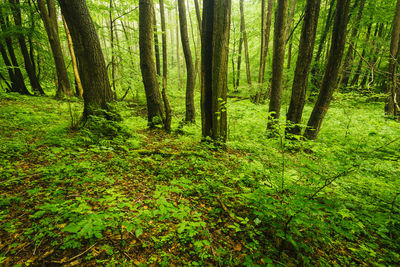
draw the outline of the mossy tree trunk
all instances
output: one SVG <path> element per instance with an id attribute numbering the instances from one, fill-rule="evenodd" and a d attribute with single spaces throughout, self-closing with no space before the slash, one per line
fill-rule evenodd
<path id="1" fill-rule="evenodd" d="M 320 92 L 308 122 L 306 132 L 305 130 L 304 136 L 306 139 L 313 140 L 317 139 L 323 120 L 329 108 L 334 90 L 336 86 L 339 70 L 341 63 L 346 40 L 346 34 L 349 17 L 349 12 L 350 0 L 338 0 L 335 15 L 331 43 L 331 47 L 326 68 L 322 82 Z"/>
<path id="2" fill-rule="evenodd" d="M 159 89 L 159 85 L 156 76 L 156 69 L 154 61 L 153 46 L 153 0 L 139 0 L 139 37 L 140 59 L 140 64 L 143 82 L 144 85 L 147 103 L 148 123 L 151 128 L 158 124 L 162 124 L 165 118 L 164 112 L 164 108 L 162 104 L 161 95 Z"/>
<path id="3" fill-rule="evenodd" d="M 282 90 L 284 61 L 286 38 L 286 32 L 289 0 L 280 0 L 278 4 L 275 21 L 274 34 L 274 41 L 273 50 L 274 50 L 272 66 L 271 94 L 269 106 L 269 110 L 271 117 L 268 122 L 268 129 L 272 129 L 275 125 L 280 116 L 280 112 L 282 99 Z"/>
<path id="4" fill-rule="evenodd" d="M 179 17 L 180 23 L 180 27 L 182 46 L 184 52 L 186 64 L 187 71 L 186 90 L 186 110 L 185 121 L 191 123 L 195 122 L 195 113 L 194 98 L 195 76 L 196 74 L 193 62 L 189 41 L 187 25 L 186 10 L 185 0 L 178 0 Z"/>
<path id="5" fill-rule="evenodd" d="M 35 68 L 30 56 L 29 53 L 26 43 L 24 35 L 22 33 L 18 33 L 17 36 L 18 42 L 21 50 L 25 65 L 25 68 L 27 72 L 33 91 L 40 95 L 45 95 L 45 94 L 41 86 L 37 77 Z M 22 27 L 22 19 L 19 0 L 9 0 L 13 12 L 14 22 L 17 27 Z"/>
<path id="6" fill-rule="evenodd" d="M 96 114 L 97 110 L 108 108 L 108 103 L 112 101 L 113 97 L 103 55 L 101 48 L 99 39 L 93 22 L 86 4 L 86 0 L 58 0 L 63 15 L 70 31 L 78 63 L 79 73 L 82 82 L 84 103 L 84 110 L 82 118 L 82 122 L 86 121 L 89 115 Z"/>
<path id="7" fill-rule="evenodd" d="M 70 84 L 69 78 L 62 51 L 59 37 L 57 21 L 57 15 L 54 0 L 47 0 L 47 7 L 44 0 L 37 0 L 38 5 L 40 14 L 42 18 L 49 41 L 52 52 L 56 70 L 58 82 L 58 89 L 56 95 L 57 97 L 61 98 L 65 95 L 72 96 L 72 90 Z"/>
<path id="8" fill-rule="evenodd" d="M 204 138 L 208 137 L 217 142 L 225 143 L 227 136 L 227 115 L 226 111 L 227 89 L 227 75 L 228 59 L 229 35 L 231 8 L 231 0 L 206 0 L 203 4 L 202 35 L 202 46 L 201 59 L 202 75 L 201 98 L 202 130 L 202 134 Z"/>
<path id="9" fill-rule="evenodd" d="M 400 30 L 400 0 L 397 1 L 397 2 L 395 15 L 393 21 L 391 40 L 389 59 L 388 75 L 387 80 L 387 87 L 386 91 L 387 97 L 385 108 L 385 112 L 389 115 L 393 114 L 395 116 L 400 116 L 400 109 L 399 105 L 400 99 L 400 90 L 397 85 L 397 67 L 398 65 L 397 60 L 399 52 Z"/>
<path id="10" fill-rule="evenodd" d="M 247 77 L 247 81 L 250 86 L 252 83 L 250 68 L 249 53 L 248 42 L 246 28 L 245 24 L 244 9 L 244 0 L 240 0 L 240 6 L 241 26 L 241 32 L 243 40 L 244 47 L 245 53 L 246 73 Z"/>
<path id="11" fill-rule="evenodd" d="M 320 8 L 321 0 L 307 0 L 305 10 L 303 25 L 300 40 L 299 50 L 293 82 L 291 99 L 288 111 L 286 116 L 287 124 L 286 133 L 288 134 L 301 135 L 301 127 L 297 124 L 301 123 L 302 114 L 305 103 L 306 92 L 310 67 L 313 56 L 314 46 L 318 21 Z"/>
<path id="12" fill-rule="evenodd" d="M 170 132 L 171 130 L 172 111 L 171 108 L 167 94 L 167 77 L 168 69 L 167 50 L 166 29 L 165 15 L 164 8 L 164 2 L 163 0 L 159 0 L 160 8 L 161 25 L 162 33 L 162 43 L 163 65 L 163 69 L 162 90 L 162 96 L 164 105 L 165 113 L 164 127 L 167 132 Z"/>

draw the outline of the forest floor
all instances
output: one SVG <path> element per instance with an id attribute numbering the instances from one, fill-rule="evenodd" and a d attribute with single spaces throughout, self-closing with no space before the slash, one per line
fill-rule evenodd
<path id="1" fill-rule="evenodd" d="M 246 100 L 229 103 L 229 139 L 226 152 L 200 141 L 200 124 L 180 126 L 175 122 L 173 134 L 147 129 L 142 106 L 131 103 L 118 103 L 116 107 L 125 120 L 112 123 L 96 116 L 80 131 L 72 130 L 71 125 L 77 118 L 82 105 L 79 101 L 59 101 L 46 97 L 28 97 L 11 94 L 0 94 L 0 266 L 30 266 L 167 265 L 198 265 L 215 266 L 238 265 L 258 266 L 373 265 L 400 265 L 400 124 L 383 116 L 383 105 L 350 95 L 337 96 L 329 111 L 318 142 L 286 142 L 278 130 L 277 138 L 266 138 L 265 128 L 267 115 L 265 106 L 253 104 Z M 182 115 L 183 110 L 175 110 L 175 121 Z M 306 114 L 310 113 L 310 107 L 306 107 Z"/>

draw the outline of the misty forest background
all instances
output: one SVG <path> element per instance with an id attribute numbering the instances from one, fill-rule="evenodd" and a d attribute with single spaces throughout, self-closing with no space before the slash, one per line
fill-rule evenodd
<path id="1" fill-rule="evenodd" d="M 153 0 L 0 0 L 0 266 L 190 265 L 225 266 L 229 265 L 264 266 L 350 266 L 354 265 L 395 266 L 400 264 L 400 81 L 398 71 L 400 40 L 400 0 Z"/>

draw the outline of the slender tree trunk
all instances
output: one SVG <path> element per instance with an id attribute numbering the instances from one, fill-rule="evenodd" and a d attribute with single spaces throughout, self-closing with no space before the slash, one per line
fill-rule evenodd
<path id="1" fill-rule="evenodd" d="M 237 64 L 236 79 L 236 83 L 234 89 L 235 87 L 236 91 L 239 86 L 240 79 L 241 61 L 242 52 L 243 42 L 243 33 L 242 22 L 241 25 L 240 33 L 239 46 L 238 51 Z"/>
<path id="2" fill-rule="evenodd" d="M 108 103 L 112 101 L 113 97 L 107 73 L 103 54 L 101 48 L 99 39 L 93 22 L 86 4 L 86 0 L 58 0 L 64 17 L 71 35 L 78 62 L 79 73 L 82 80 L 83 89 L 84 107 L 82 122 L 85 123 L 89 116 L 93 114 L 98 114 L 99 109 L 108 109 Z"/>
<path id="3" fill-rule="evenodd" d="M 216 0 L 212 1 L 204 1 L 203 5 L 202 34 L 202 51 L 201 55 L 202 73 L 201 103 L 202 123 L 202 134 L 204 138 L 208 137 L 215 141 L 224 143 L 227 138 L 227 115 L 226 111 L 227 91 L 227 80 L 229 32 L 231 8 L 231 0 Z"/>
<path id="4" fill-rule="evenodd" d="M 296 0 L 292 0 L 290 4 L 290 10 L 289 15 L 287 21 L 287 28 L 286 37 L 288 37 L 290 33 L 292 27 L 294 16 L 297 1 Z"/>
<path id="5" fill-rule="evenodd" d="M 153 18 L 154 32 L 154 46 L 156 63 L 156 67 L 157 75 L 160 76 L 161 76 L 160 57 L 159 45 L 158 34 L 158 29 L 157 24 L 156 15 L 154 7 L 153 8 L 153 14 L 154 20 Z"/>
<path id="6" fill-rule="evenodd" d="M 164 8 L 164 4 L 163 0 L 159 0 L 160 8 L 161 23 L 162 33 L 162 40 L 163 62 L 163 77 L 162 96 L 164 104 L 165 112 L 165 116 L 164 127 L 167 132 L 170 132 L 171 130 L 172 111 L 171 108 L 168 98 L 167 93 L 167 74 L 168 70 L 167 57 L 167 50 L 166 29 L 165 17 Z"/>
<path id="7" fill-rule="evenodd" d="M 3 58 L 4 63 L 7 69 L 7 71 L 9 75 L 10 84 L 7 83 L 8 88 L 10 88 L 6 91 L 13 92 L 20 92 L 20 89 L 17 87 L 16 82 L 15 73 L 14 75 L 13 67 L 10 60 L 9 59 L 6 51 L 5 48 L 1 42 L 0 43 L 0 52 Z M 2 79 L 6 82 L 8 81 L 4 78 Z"/>
<path id="8" fill-rule="evenodd" d="M 26 44 L 25 39 L 23 34 L 19 33 L 17 37 L 23 57 L 24 58 L 25 66 L 32 87 L 34 91 L 41 95 L 45 95 L 45 94 L 37 78 L 34 66 L 31 60 Z M 13 12 L 14 22 L 17 27 L 22 27 L 22 19 L 20 9 L 20 4 L 19 0 L 8 0 L 11 5 Z"/>
<path id="9" fill-rule="evenodd" d="M 348 17 L 349 12 L 350 0 L 338 0 L 335 15 L 330 51 L 328 61 L 317 102 L 316 102 L 308 122 L 306 132 L 305 130 L 304 136 L 306 139 L 313 140 L 317 139 L 318 134 L 324 118 L 328 110 L 335 87 L 346 41 L 346 34 L 349 15 Z"/>
<path id="10" fill-rule="evenodd" d="M 268 0 L 268 9 L 267 16 L 265 16 L 265 5 L 266 0 L 262 0 L 262 18 L 261 39 L 261 44 L 260 63 L 259 76 L 258 83 L 261 84 L 264 82 L 265 67 L 266 63 L 266 58 L 268 53 L 269 43 L 270 30 L 271 26 L 271 22 L 273 6 L 273 0 Z M 280 2 L 279 0 L 278 3 Z"/>
<path id="11" fill-rule="evenodd" d="M 10 58 L 14 75 L 15 79 L 15 83 L 18 89 L 21 94 L 30 95 L 31 95 L 26 86 L 24 80 L 21 70 L 16 57 L 12 43 L 13 43 L 11 37 L 5 37 L 5 42 Z M 6 21 L 9 17 L 3 17 L 3 15 L 1 9 L 0 10 L 0 24 L 2 31 L 6 32 L 8 29 Z"/>
<path id="12" fill-rule="evenodd" d="M 350 83 L 351 87 L 355 87 L 353 86 L 358 85 L 359 78 L 362 70 L 363 60 L 365 58 L 366 52 L 366 48 L 364 48 L 358 63 L 357 68 Z M 370 23 L 368 27 L 366 38 L 364 42 L 365 43 L 369 43 L 370 36 L 372 27 L 372 23 Z M 371 20 L 372 22 L 372 18 L 371 16 Z"/>
<path id="13" fill-rule="evenodd" d="M 58 89 L 56 95 L 58 98 L 62 98 L 65 95 L 72 96 L 72 91 L 64 58 L 61 47 L 58 30 L 57 19 L 57 15 L 54 0 L 47 0 L 47 8 L 44 0 L 37 0 L 38 5 L 41 16 L 47 33 L 55 64 L 57 74 L 58 82 Z"/>
<path id="14" fill-rule="evenodd" d="M 187 26 L 185 0 L 178 0 L 179 15 L 181 36 L 182 46 L 184 52 L 186 64 L 187 71 L 186 92 L 186 110 L 185 121 L 191 123 L 195 122 L 195 113 L 194 98 L 195 76 L 195 72 L 189 41 Z"/>
<path id="15" fill-rule="evenodd" d="M 289 0 L 280 0 L 278 3 L 277 14 L 275 19 L 274 34 L 274 42 L 273 51 L 274 49 L 272 68 L 271 96 L 269 107 L 269 111 L 271 114 L 271 119 L 268 123 L 268 129 L 273 129 L 273 128 L 280 116 L 281 103 L 282 99 L 282 83 L 284 63 L 285 48 L 286 38 L 286 33 L 288 6 Z"/>
<path id="16" fill-rule="evenodd" d="M 178 88 L 181 89 L 181 64 L 180 59 L 179 42 L 180 42 L 179 37 L 179 31 L 178 27 L 179 23 L 178 18 L 178 8 L 176 7 L 176 43 L 176 55 L 177 61 L 178 79 Z"/>
<path id="17" fill-rule="evenodd" d="M 342 71 L 340 81 L 341 79 L 341 83 L 340 85 L 341 89 L 346 89 L 349 82 L 350 77 L 354 59 L 354 51 L 353 47 L 356 43 L 354 41 L 357 35 L 365 4 L 366 0 L 361 0 L 357 17 L 353 28 L 350 36 L 348 49 L 345 58 L 342 68 Z"/>
<path id="18" fill-rule="evenodd" d="M 200 6 L 198 0 L 194 0 L 196 13 L 197 20 L 200 34 L 201 34 L 202 30 L 202 24 L 200 12 Z"/>
<path id="19" fill-rule="evenodd" d="M 313 66 L 311 70 L 311 80 L 313 85 L 317 87 L 319 87 L 320 83 L 320 66 L 319 66 L 322 54 L 325 44 L 325 40 L 327 39 L 329 32 L 329 30 L 332 24 L 333 15 L 335 3 L 336 0 L 331 0 L 328 15 L 326 19 L 324 28 L 320 38 L 319 41 L 318 49 L 315 57 Z"/>
<path id="20" fill-rule="evenodd" d="M 387 76 L 387 86 L 386 90 L 387 98 L 385 107 L 385 111 L 387 115 L 393 114 L 396 117 L 400 115 L 400 109 L 399 105 L 400 99 L 400 91 L 397 85 L 397 64 L 398 66 L 397 60 L 399 52 L 400 30 L 400 0 L 397 0 L 396 11 L 394 16 L 392 29 L 390 50 L 389 57 L 389 65 L 388 70 L 389 74 Z"/>
<path id="21" fill-rule="evenodd" d="M 148 121 L 150 128 L 165 121 L 164 108 L 162 104 L 161 95 L 159 89 L 159 85 L 156 76 L 156 68 L 154 63 L 153 44 L 153 4 L 153 0 L 139 0 L 139 37 L 140 59 L 141 72 L 146 94 L 148 114 Z"/>
<path id="22" fill-rule="evenodd" d="M 301 122 L 302 114 L 305 103 L 306 92 L 310 67 L 313 55 L 315 39 L 319 15 L 321 0 L 307 0 L 305 9 L 305 13 L 299 48 L 299 52 L 296 65 L 295 75 L 293 81 L 290 105 L 286 116 L 287 122 L 286 134 L 299 135 L 301 134 L 301 128 L 299 125 Z"/>
<path id="23" fill-rule="evenodd" d="M 63 23 L 65 32 L 67 37 L 68 46 L 71 57 L 73 70 L 76 84 L 77 89 L 77 93 L 78 97 L 82 98 L 83 96 L 83 88 L 79 73 L 76 56 L 74 51 L 72 38 L 66 22 L 64 16 L 62 16 Z"/>
<path id="24" fill-rule="evenodd" d="M 241 31 L 243 39 L 244 44 L 246 68 L 247 81 L 250 86 L 252 83 L 250 68 L 249 55 L 249 50 L 248 45 L 247 34 L 245 25 L 244 8 L 244 0 L 240 0 L 240 4 L 241 24 Z"/>

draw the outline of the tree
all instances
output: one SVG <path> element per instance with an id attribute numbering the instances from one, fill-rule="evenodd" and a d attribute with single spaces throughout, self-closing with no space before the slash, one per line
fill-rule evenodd
<path id="1" fill-rule="evenodd" d="M 245 53 L 246 70 L 247 80 L 247 81 L 250 86 L 252 84 L 251 77 L 250 67 L 249 54 L 248 42 L 246 29 L 245 25 L 244 8 L 244 0 L 240 0 L 240 6 L 241 26 L 241 32 L 243 40 Z M 239 62 L 238 65 L 240 66 Z M 238 82 L 237 85 L 238 87 Z"/>
<path id="2" fill-rule="evenodd" d="M 8 72 L 11 84 L 9 86 L 10 91 L 15 92 L 22 93 L 20 94 L 30 95 L 30 93 L 26 87 L 15 53 L 12 44 L 12 40 L 10 35 L 4 35 L 4 42 L 6 46 L 5 48 L 3 44 L 1 39 L 0 42 L 0 53 L 1 53 Z M 0 27 L 3 32 L 6 33 L 8 29 L 7 28 L 6 22 L 8 18 L 4 16 L 1 7 L 0 9 Z M 8 51 L 9 56 L 8 58 L 7 52 Z M 6 50 L 7 47 L 7 51 Z"/>
<path id="3" fill-rule="evenodd" d="M 350 77 L 354 59 L 354 50 L 353 48 L 355 43 L 354 41 L 357 36 L 358 31 L 364 8 L 366 0 L 361 0 L 357 17 L 350 35 L 349 43 L 350 43 L 343 63 L 341 76 L 340 81 L 340 85 L 342 89 L 346 89 L 349 82 Z"/>
<path id="4" fill-rule="evenodd" d="M 172 113 L 167 94 L 167 73 L 168 69 L 167 58 L 167 52 L 166 31 L 166 27 L 164 9 L 164 4 L 163 0 L 159 0 L 160 8 L 161 21 L 162 35 L 163 68 L 163 74 L 162 93 L 163 103 L 164 101 L 165 114 L 164 127 L 167 132 L 170 132 L 171 128 L 171 125 Z"/>
<path id="5" fill-rule="evenodd" d="M 47 34 L 52 52 L 55 64 L 56 71 L 58 80 L 58 88 L 56 96 L 61 98 L 65 95 L 72 95 L 72 92 L 69 79 L 67 69 L 65 64 L 60 42 L 57 23 L 57 15 L 54 0 L 47 0 L 47 8 L 44 0 L 39 0 L 37 1 L 39 9 Z"/>
<path id="6" fill-rule="evenodd" d="M 399 52 L 400 30 L 400 0 L 397 1 L 395 16 L 394 16 L 392 29 L 390 49 L 389 60 L 389 66 L 388 71 L 389 73 L 387 79 L 387 87 L 386 91 L 387 97 L 385 108 L 386 114 L 392 114 L 395 116 L 400 116 L 400 109 L 399 105 L 400 99 L 400 90 L 397 85 L 397 61 Z"/>
<path id="7" fill-rule="evenodd" d="M 34 65 L 28 51 L 28 49 L 26 45 L 25 38 L 21 30 L 17 35 L 18 42 L 22 53 L 25 65 L 25 68 L 27 72 L 33 91 L 37 92 L 38 94 L 43 95 L 45 94 L 41 86 L 37 77 Z M 22 27 L 22 19 L 19 0 L 9 0 L 9 2 L 11 6 L 15 25 L 21 29 Z"/>
<path id="8" fill-rule="evenodd" d="M 154 62 L 154 56 L 152 47 L 153 45 L 153 0 L 139 0 L 139 38 L 140 60 L 140 64 L 143 82 L 145 89 L 147 103 L 148 123 L 151 128 L 158 124 L 162 124 L 165 119 L 164 110 L 159 89 L 159 85 L 156 76 L 156 70 Z"/>
<path id="9" fill-rule="evenodd" d="M 300 41 L 299 50 L 293 82 L 292 89 L 291 99 L 288 111 L 286 117 L 288 125 L 286 129 L 286 133 L 297 135 L 301 135 L 301 127 L 297 124 L 301 123 L 302 114 L 305 103 L 306 91 L 308 81 L 308 77 L 311 63 L 313 57 L 314 45 L 317 27 L 320 8 L 321 0 L 307 0 L 306 5 L 302 31 Z"/>
<path id="10" fill-rule="evenodd" d="M 195 68 L 194 68 L 192 56 L 190 48 L 188 33 L 187 26 L 186 11 L 185 0 L 178 0 L 179 17 L 180 23 L 180 27 L 182 46 L 184 52 L 186 64 L 187 71 L 186 92 L 186 110 L 185 121 L 193 123 L 195 120 L 194 92 L 195 82 Z"/>
<path id="11" fill-rule="evenodd" d="M 153 16 L 154 34 L 154 49 L 155 53 L 156 67 L 157 75 L 160 76 L 161 76 L 161 70 L 160 57 L 159 46 L 158 33 L 157 24 L 156 15 L 154 7 L 153 8 Z"/>
<path id="12" fill-rule="evenodd" d="M 266 57 L 268 53 L 269 44 L 269 40 L 271 24 L 272 13 L 273 5 L 273 0 L 268 0 L 268 6 L 267 17 L 265 14 L 265 8 L 266 0 L 262 0 L 262 9 L 261 14 L 262 18 L 261 37 L 261 44 L 260 63 L 259 74 L 258 83 L 261 84 L 264 82 L 264 78 L 266 61 Z M 282 1 L 278 1 L 279 4 Z"/>
<path id="13" fill-rule="evenodd" d="M 325 116 L 328 110 L 336 84 L 339 70 L 342 58 L 346 40 L 346 34 L 349 17 L 349 12 L 350 0 L 338 0 L 335 15 L 331 43 L 331 48 L 329 54 L 329 56 L 317 101 L 315 104 L 307 125 L 307 128 L 304 134 L 304 138 L 311 140 L 317 139 L 319 131 Z"/>
<path id="14" fill-rule="evenodd" d="M 269 111 L 271 115 L 272 120 L 269 120 L 268 124 L 268 128 L 271 129 L 280 116 L 280 112 L 282 97 L 282 84 L 284 61 L 286 38 L 286 30 L 287 22 L 288 6 L 289 0 L 282 0 L 278 1 L 277 14 L 275 19 L 274 36 L 274 43 L 273 50 L 274 50 L 272 66 L 271 98 L 269 105 Z"/>
<path id="15" fill-rule="evenodd" d="M 99 109 L 108 109 L 108 103 L 112 101 L 113 97 L 107 73 L 103 54 L 101 48 L 99 39 L 93 22 L 86 4 L 86 0 L 58 0 L 63 15 L 70 31 L 78 63 L 79 73 L 82 83 L 83 88 L 84 108 L 82 119 L 83 124 L 88 119 L 89 115 L 97 114 Z"/>
<path id="16" fill-rule="evenodd" d="M 78 66 L 76 57 L 75 52 L 73 46 L 72 38 L 69 30 L 65 20 L 64 16 L 62 16 L 63 23 L 65 32 L 67 37 L 68 46 L 70 53 L 72 64 L 74 74 L 75 78 L 76 87 L 77 91 L 76 90 L 76 95 L 81 98 L 83 97 L 83 88 L 81 80 L 79 74 Z"/>
<path id="17" fill-rule="evenodd" d="M 231 0 L 208 0 L 203 2 L 202 37 L 201 65 L 202 69 L 201 103 L 202 125 L 202 134 L 204 138 L 209 137 L 215 141 L 225 143 L 227 136 L 227 115 L 226 111 L 227 89 L 228 46 L 229 40 L 230 17 L 231 11 Z"/>

